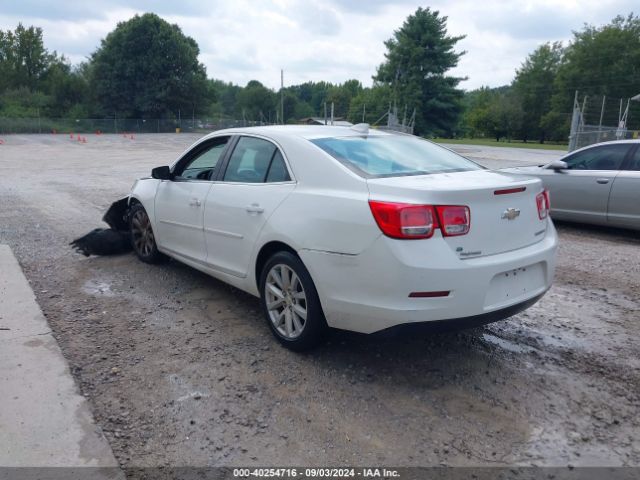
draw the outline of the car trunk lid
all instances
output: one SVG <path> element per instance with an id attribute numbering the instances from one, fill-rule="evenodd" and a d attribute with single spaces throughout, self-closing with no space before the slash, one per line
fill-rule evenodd
<path id="1" fill-rule="evenodd" d="M 469 207 L 471 223 L 470 230 L 466 235 L 444 237 L 444 240 L 460 259 L 472 258 L 506 252 L 522 248 L 542 240 L 546 231 L 547 220 L 539 218 L 536 196 L 543 190 L 540 179 L 511 175 L 504 173 L 485 170 L 414 176 L 372 178 L 367 180 L 371 200 L 390 202 L 436 205 L 464 205 Z"/>

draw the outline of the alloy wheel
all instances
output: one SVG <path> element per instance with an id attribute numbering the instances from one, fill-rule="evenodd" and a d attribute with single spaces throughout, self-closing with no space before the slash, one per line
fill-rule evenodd
<path id="1" fill-rule="evenodd" d="M 155 239 L 149 218 L 147 214 L 144 210 L 139 210 L 134 213 L 131 221 L 131 225 L 134 247 L 139 254 L 146 257 L 152 254 L 155 244 Z"/>
<path id="2" fill-rule="evenodd" d="M 295 339 L 301 335 L 305 327 L 307 319 L 307 298 L 301 280 L 293 269 L 284 264 L 275 264 L 267 274 L 265 285 L 265 296 L 267 309 L 271 322 L 280 335 L 288 339 Z"/>

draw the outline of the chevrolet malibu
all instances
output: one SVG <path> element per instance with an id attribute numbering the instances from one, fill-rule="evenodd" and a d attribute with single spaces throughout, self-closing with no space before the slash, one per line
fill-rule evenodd
<path id="1" fill-rule="evenodd" d="M 367 333 L 417 324 L 458 328 L 479 325 L 509 317 L 535 303 L 551 286 L 554 273 L 557 236 L 549 215 L 549 198 L 539 179 L 490 171 L 442 147 L 416 137 L 370 130 L 365 123 L 350 128 L 325 126 L 279 126 L 230 129 L 207 135 L 184 152 L 173 165 L 155 168 L 150 178 L 136 180 L 129 197 L 129 223 L 134 251 L 143 262 L 156 263 L 171 257 L 260 298 L 265 318 L 275 337 L 289 349 L 302 350 L 317 345 L 329 327 Z"/>
<path id="2" fill-rule="evenodd" d="M 640 230 L 640 140 L 620 140 L 587 146 L 552 162 L 547 165 L 511 168 L 503 170 L 510 173 L 538 177 L 550 192 L 553 199 L 553 208 L 550 213 L 554 219 L 631 229 Z"/>

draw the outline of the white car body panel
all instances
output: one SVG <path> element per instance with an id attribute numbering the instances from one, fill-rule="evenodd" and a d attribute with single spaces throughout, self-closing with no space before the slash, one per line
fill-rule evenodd
<path id="1" fill-rule="evenodd" d="M 143 179 L 134 184 L 130 199 L 141 203 L 149 214 L 159 250 L 193 267 L 258 297 L 256 262 L 262 248 L 274 242 L 283 243 L 297 253 L 309 271 L 316 287 L 327 322 L 332 327 L 368 333 L 407 323 L 433 321 L 477 316 L 536 299 L 550 288 L 554 274 L 557 239 L 551 219 L 539 219 L 534 196 L 542 190 L 540 180 L 481 170 L 460 173 L 365 179 L 308 141 L 312 138 L 363 134 L 344 127 L 266 127 L 227 130 L 208 135 L 194 145 L 216 136 L 233 135 L 259 136 L 275 143 L 285 156 L 292 181 L 267 184 L 230 183 L 219 181 L 179 181 Z M 385 236 L 376 223 L 368 203 L 369 199 L 422 204 L 470 205 L 471 211 L 471 231 L 465 236 L 443 238 L 439 230 L 428 240 L 399 240 Z M 450 290 L 450 295 L 443 298 L 409 298 L 410 292 Z M 512 221 L 501 219 L 501 213 L 510 206 L 520 209 L 520 217 Z M 493 190 L 525 186 L 526 192 L 495 196 Z M 389 134 L 372 130 L 368 135 L 385 136 Z M 196 198 L 202 205 L 191 205 Z M 462 253 L 479 252 L 465 257 Z"/>
<path id="2" fill-rule="evenodd" d="M 315 251 L 301 251 L 300 256 L 316 282 L 329 326 L 365 333 L 369 333 L 406 323 L 462 318 L 490 312 L 543 294 L 550 286 L 554 278 L 557 237 L 551 221 L 543 240 L 524 249 L 491 256 L 462 260 L 443 242 L 439 232 L 430 239 L 411 241 L 395 240 L 382 235 L 363 254 L 348 256 Z M 492 283 L 498 278 L 521 268 L 527 268 L 531 274 L 526 283 L 507 289 L 491 290 Z M 408 293 L 415 290 L 432 291 L 451 290 L 450 296 L 439 298 L 408 298 Z M 523 278 L 530 275 L 523 272 Z"/>
<path id="3" fill-rule="evenodd" d="M 548 222 L 539 219 L 535 200 L 531 201 L 532 196 L 542 191 L 542 185 L 539 179 L 516 177 L 497 172 L 479 170 L 456 173 L 374 179 L 368 181 L 372 199 L 390 201 L 397 199 L 409 203 L 441 205 L 466 205 L 470 207 L 473 227 L 467 235 L 455 237 L 449 237 L 442 239 L 453 248 L 460 248 L 462 253 L 479 251 L 481 255 L 489 255 L 524 247 L 540 241 Z M 512 221 L 506 221 L 501 218 L 504 211 L 509 208 L 518 208 L 521 214 Z M 526 191 L 504 195 L 494 195 L 495 191 L 523 186 Z"/>
<path id="4" fill-rule="evenodd" d="M 259 183 L 248 184 L 216 182 L 212 187 L 207 199 L 204 217 L 204 236 L 206 241 L 207 263 L 216 269 L 238 277 L 246 277 L 249 270 L 250 256 L 266 222 L 282 202 L 295 189 L 295 184 L 291 182 L 257 184 Z"/>
<path id="5" fill-rule="evenodd" d="M 205 237 L 203 231 L 203 223 L 206 199 L 212 187 L 211 182 L 203 181 L 163 181 L 158 184 L 155 200 L 155 228 L 157 245 L 165 251 L 184 256 L 199 261 L 206 261 Z"/>

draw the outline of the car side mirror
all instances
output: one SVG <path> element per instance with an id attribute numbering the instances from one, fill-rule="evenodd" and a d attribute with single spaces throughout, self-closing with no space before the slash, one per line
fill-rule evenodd
<path id="1" fill-rule="evenodd" d="M 162 167 L 157 167 L 152 169 L 151 174 L 152 178 L 162 180 L 171 180 L 172 175 L 171 174 L 170 167 L 166 166 L 160 166 Z"/>
<path id="2" fill-rule="evenodd" d="M 552 169 L 556 171 L 561 170 L 565 170 L 568 168 L 568 164 L 565 162 L 561 160 L 554 160 L 546 167 Z"/>

